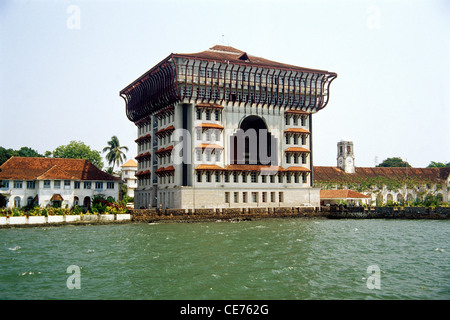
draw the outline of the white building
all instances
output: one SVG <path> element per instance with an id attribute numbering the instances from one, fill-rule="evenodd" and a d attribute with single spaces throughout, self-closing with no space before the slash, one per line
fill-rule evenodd
<path id="1" fill-rule="evenodd" d="M 0 194 L 7 197 L 7 207 L 22 207 L 37 204 L 42 207 L 55 205 L 72 208 L 75 204 L 89 208 L 91 204 L 91 198 L 96 195 L 102 195 L 106 198 L 111 197 L 118 201 L 120 185 L 121 180 L 100 170 L 87 160 L 79 159 L 41 158 L 25 157 L 10 157 L 0 168 Z"/>
<path id="2" fill-rule="evenodd" d="M 135 175 L 137 172 L 137 163 L 135 160 L 131 159 L 124 163 L 121 167 L 121 178 L 124 183 L 127 187 L 127 195 L 130 197 L 134 198 L 134 192 L 137 187 L 137 178 Z"/>
<path id="3" fill-rule="evenodd" d="M 314 167 L 315 176 L 314 180 L 316 186 L 326 190 L 341 189 L 349 189 L 357 191 L 369 196 L 372 204 L 395 203 L 401 204 L 412 203 L 417 200 L 423 201 L 428 197 L 436 197 L 443 202 L 448 202 L 450 198 L 450 168 L 422 168 L 400 167 L 356 167 L 353 142 L 348 139 L 342 139 L 337 145 L 337 167 L 318 166 Z"/>
<path id="4" fill-rule="evenodd" d="M 338 75 L 331 72 L 304 68 L 281 63 L 254 56 L 228 46 L 214 46 L 208 50 L 192 54 L 172 54 L 122 90 L 119 94 L 125 99 L 127 117 L 137 125 L 138 163 L 138 186 L 135 192 L 135 207 L 199 208 L 301 206 L 306 205 L 319 206 L 320 200 L 319 188 L 313 188 L 312 133 L 312 115 L 325 107 L 328 103 L 330 82 Z"/>

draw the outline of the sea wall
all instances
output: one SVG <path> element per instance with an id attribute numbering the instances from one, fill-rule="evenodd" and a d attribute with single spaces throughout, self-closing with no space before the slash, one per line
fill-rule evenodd
<path id="1" fill-rule="evenodd" d="M 126 222 L 130 222 L 132 218 L 131 214 L 104 214 L 92 215 L 60 215 L 38 216 L 6 216 L 0 217 L 0 228 L 9 227 L 39 226 L 50 225 L 77 224 L 109 223 Z"/>
<path id="2" fill-rule="evenodd" d="M 338 208 L 340 207 L 323 207 L 319 208 L 307 207 L 287 207 L 265 208 L 259 208 L 238 208 L 194 209 L 167 209 L 163 210 L 151 209 L 140 209 L 130 210 L 132 221 L 141 222 L 169 221 L 178 222 L 213 221 L 218 220 L 247 220 L 269 218 L 302 217 L 320 217 L 332 219 L 354 218 L 365 219 L 450 219 L 450 207 L 431 208 L 421 207 L 407 207 L 403 208 L 383 207 L 374 207 L 370 208 L 358 207 Z"/>
<path id="3" fill-rule="evenodd" d="M 398 207 L 372 207 L 368 208 L 358 207 L 350 207 L 346 208 L 340 207 L 329 207 L 327 217 L 331 219 L 353 218 L 372 219 L 450 219 L 450 207 Z"/>

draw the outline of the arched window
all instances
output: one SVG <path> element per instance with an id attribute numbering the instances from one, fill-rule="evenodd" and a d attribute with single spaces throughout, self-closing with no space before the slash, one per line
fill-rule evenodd
<path id="1" fill-rule="evenodd" d="M 18 196 L 14 198 L 14 207 L 20 208 L 21 206 L 21 201 L 20 196 L 19 198 Z"/>

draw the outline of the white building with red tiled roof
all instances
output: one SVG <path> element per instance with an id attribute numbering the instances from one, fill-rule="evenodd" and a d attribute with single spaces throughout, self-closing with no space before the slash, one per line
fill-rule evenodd
<path id="1" fill-rule="evenodd" d="M 42 207 L 56 205 L 71 208 L 75 205 L 90 207 L 92 197 L 96 195 L 102 195 L 106 198 L 111 197 L 118 201 L 121 180 L 100 170 L 87 160 L 78 159 L 45 158 L 23 157 L 10 157 L 0 168 L 0 194 L 7 197 L 7 207 L 21 207 L 37 204 Z"/>
<path id="2" fill-rule="evenodd" d="M 231 47 L 217 45 L 202 52 L 187 54 L 173 53 L 123 89 L 120 93 L 126 104 L 126 115 L 137 127 L 138 167 L 137 172 L 138 186 L 135 192 L 135 207 L 206 208 L 299 206 L 306 205 L 319 206 L 320 198 L 319 189 L 313 187 L 312 168 L 312 116 L 326 106 L 329 100 L 330 83 L 337 77 L 336 73 L 320 70 L 305 68 L 261 58 Z"/>

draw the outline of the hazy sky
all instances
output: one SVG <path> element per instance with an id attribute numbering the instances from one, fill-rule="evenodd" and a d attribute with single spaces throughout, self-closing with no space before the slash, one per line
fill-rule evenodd
<path id="1" fill-rule="evenodd" d="M 338 77 L 331 85 L 329 105 L 313 117 L 314 165 L 336 165 L 336 144 L 344 136 L 354 141 L 357 166 L 374 166 L 376 157 L 379 163 L 388 157 L 400 156 L 416 167 L 426 167 L 431 161 L 450 162 L 450 0 L 341 1 L 337 0 L 309 1 L 253 1 L 247 0 L 203 1 L 133 1 L 129 0 L 111 1 L 90 0 L 86 1 L 16 1 L 0 0 L 0 146 L 16 149 L 26 145 L 41 153 L 79 139 L 100 152 L 112 136 L 117 135 L 122 145 L 129 146 L 128 159 L 136 156 L 137 129 L 125 116 L 125 102 L 119 95 L 119 91 L 171 53 L 189 53 L 203 51 L 217 44 L 226 44 L 260 57 L 304 67 L 323 69 L 337 73 Z"/>

